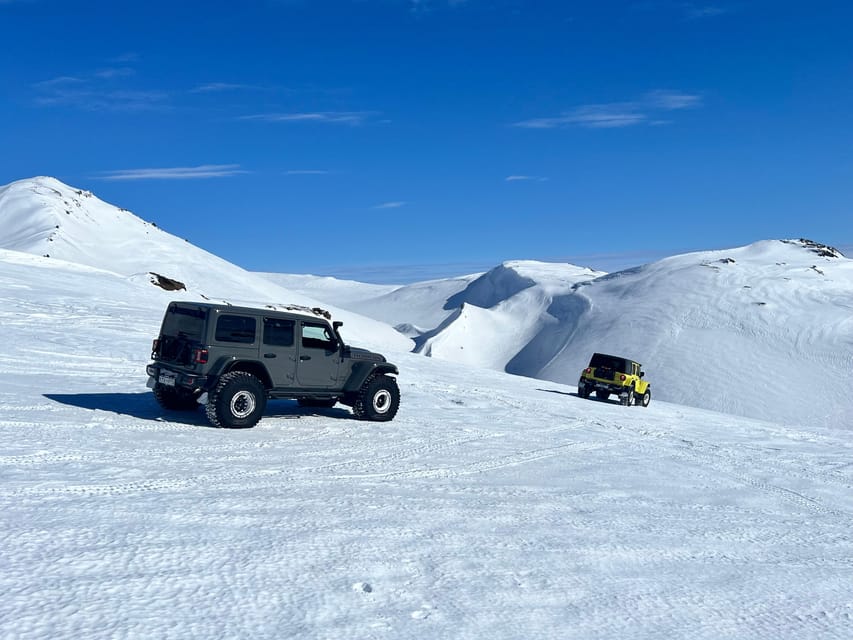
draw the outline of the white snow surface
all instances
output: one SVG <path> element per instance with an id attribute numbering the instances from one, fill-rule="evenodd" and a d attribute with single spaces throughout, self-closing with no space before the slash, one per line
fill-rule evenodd
<path id="1" fill-rule="evenodd" d="M 166 304 L 177 296 L 126 274 L 127 267 L 107 260 L 45 258 L 33 251 L 0 250 L 0 315 L 5 338 L 0 367 L 0 638 L 372 638 L 784 639 L 853 637 L 852 446 L 849 419 L 779 424 L 654 401 L 646 408 L 579 399 L 574 387 L 415 355 L 379 322 L 360 323 L 360 339 L 379 346 L 400 368 L 401 410 L 389 424 L 355 421 L 345 407 L 310 411 L 288 401 L 272 401 L 263 420 L 252 430 L 212 429 L 201 412 L 163 412 L 145 387 L 145 365 Z M 817 300 L 836 300 L 846 263 L 818 264 L 826 278 L 814 282 L 788 275 L 802 303 L 778 309 L 776 273 L 754 295 L 798 328 L 809 323 L 798 315 Z M 231 271 L 210 254 L 194 253 L 193 287 L 212 292 Z M 737 262 L 685 267 L 742 287 L 734 267 L 748 263 L 756 247 L 733 255 Z M 604 291 L 623 282 L 653 287 L 640 276 L 651 267 L 579 287 L 595 308 Z M 838 318 L 829 314 L 806 340 L 822 333 L 840 349 Z M 770 353 L 761 340 L 736 343 L 743 363 Z M 785 407 L 814 402 L 808 394 L 790 393 Z M 464 298 L 469 319 L 487 310 Z M 8 191 L 0 193 L 0 219 L 8 209 Z M 781 250 L 802 247 L 765 245 L 775 260 Z M 40 229 L 20 219 L 16 230 Z M 723 299 L 720 310 L 741 308 Z"/>

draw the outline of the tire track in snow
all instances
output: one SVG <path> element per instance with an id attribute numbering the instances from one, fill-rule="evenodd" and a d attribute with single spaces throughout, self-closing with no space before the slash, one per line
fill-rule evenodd
<path id="1" fill-rule="evenodd" d="M 499 438 L 503 435 L 485 432 L 472 432 L 448 439 L 430 440 L 420 445 L 412 447 L 406 447 L 378 457 L 358 460 L 349 460 L 341 462 L 320 465 L 315 467 L 307 467 L 296 469 L 297 472 L 312 473 L 319 473 L 349 468 L 364 470 L 401 462 L 407 459 L 425 454 L 458 449 L 461 445 L 479 442 L 492 438 Z M 353 455 L 375 451 L 375 447 L 354 452 Z"/>
<path id="2" fill-rule="evenodd" d="M 455 478 L 461 476 L 472 475 L 537 461 L 571 452 L 591 451 L 607 447 L 607 443 L 574 442 L 550 447 L 546 447 L 497 456 L 462 464 L 457 467 L 444 467 L 428 469 L 416 469 L 396 471 L 385 473 L 374 473 L 340 475 L 335 477 L 342 478 L 365 477 L 400 478 L 446 479 Z"/>
<path id="3" fill-rule="evenodd" d="M 255 478 L 276 476 L 285 479 L 294 479 L 283 469 L 254 469 L 237 471 L 209 473 L 189 476 L 158 479 L 147 479 L 123 483 L 25 487 L 5 493 L 14 496 L 40 497 L 68 495 L 77 496 L 108 497 L 133 493 L 166 492 L 197 486 L 211 487 L 221 485 L 231 481 Z"/>
<path id="4" fill-rule="evenodd" d="M 773 495 L 802 508 L 818 513 L 840 517 L 850 517 L 853 512 L 828 506 L 818 499 L 778 484 L 761 480 L 754 477 L 758 473 L 769 475 L 780 476 L 784 479 L 799 474 L 789 469 L 780 469 L 779 465 L 766 465 L 768 458 L 741 454 L 745 449 L 733 449 L 695 439 L 689 440 L 671 432 L 652 432 L 639 428 L 625 428 L 620 425 L 617 429 L 619 433 L 629 434 L 646 442 L 656 439 L 669 445 L 665 447 L 652 447 L 647 444 L 640 444 L 641 448 L 652 454 L 695 463 L 701 468 L 711 469 L 765 493 Z M 799 473 L 801 478 L 814 481 L 819 478 L 823 481 L 838 486 L 836 479 L 814 472 L 812 473 Z M 846 483 L 841 483 L 845 488 L 850 486 Z"/>

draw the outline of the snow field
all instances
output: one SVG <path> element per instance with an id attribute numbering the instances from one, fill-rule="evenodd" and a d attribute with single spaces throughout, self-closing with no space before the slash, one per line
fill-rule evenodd
<path id="1" fill-rule="evenodd" d="M 141 286 L 91 273 L 0 263 L 0 316 L 10 345 L 0 363 L 0 636 L 13 638 L 203 637 L 304 638 L 661 638 L 849 638 L 852 632 L 851 448 L 846 431 L 821 427 L 795 428 L 656 402 L 646 409 L 577 398 L 572 387 L 471 368 L 401 352 L 385 353 L 401 367 L 402 407 L 393 423 L 355 422 L 345 408 L 309 411 L 285 401 L 271 402 L 266 417 L 252 430 L 210 429 L 201 413 L 163 413 L 144 386 L 148 351 L 164 305 L 139 295 Z"/>

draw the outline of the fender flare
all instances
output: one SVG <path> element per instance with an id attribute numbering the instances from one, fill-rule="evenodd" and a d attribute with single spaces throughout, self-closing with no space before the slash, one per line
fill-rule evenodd
<path id="1" fill-rule="evenodd" d="M 355 365 L 351 374 L 344 387 L 344 392 L 354 392 L 359 390 L 367 379 L 375 375 L 390 374 L 398 375 L 399 371 L 395 364 L 387 363 L 377 363 L 366 362 Z"/>
<path id="2" fill-rule="evenodd" d="M 227 356 L 219 359 L 210 370 L 208 375 L 211 381 L 210 386 L 221 376 L 226 373 L 236 370 L 245 371 L 256 376 L 267 389 L 270 389 L 272 385 L 271 377 L 265 366 L 261 363 L 253 360 L 241 360 L 233 356 Z"/>

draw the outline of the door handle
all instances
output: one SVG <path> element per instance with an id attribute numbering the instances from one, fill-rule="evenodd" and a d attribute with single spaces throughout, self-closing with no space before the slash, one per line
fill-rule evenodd
<path id="1" fill-rule="evenodd" d="M 274 353 L 266 353 L 262 355 L 265 358 L 275 358 L 278 356 Z"/>
<path id="2" fill-rule="evenodd" d="M 299 357 L 300 361 L 307 361 L 311 359 L 311 357 L 309 356 L 303 356 L 305 355 Z"/>

